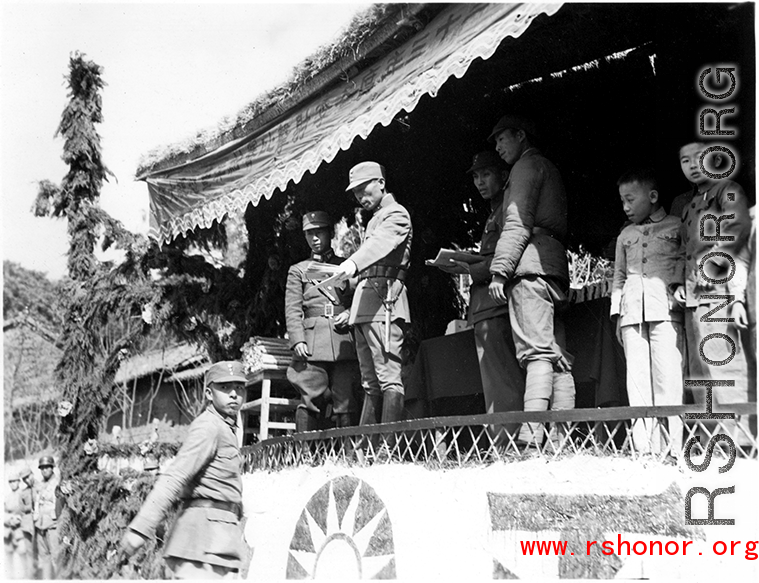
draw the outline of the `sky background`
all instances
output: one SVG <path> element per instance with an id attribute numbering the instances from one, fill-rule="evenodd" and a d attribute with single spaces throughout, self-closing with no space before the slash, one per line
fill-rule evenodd
<path id="1" fill-rule="evenodd" d="M 183 3 L 64 3 L 18 4 L 4 2 L 0 8 L 0 183 L 2 187 L 2 257 L 59 280 L 66 272 L 66 220 L 35 217 L 30 213 L 40 180 L 47 179 L 59 185 L 68 168 L 61 159 L 63 140 L 54 136 L 67 100 L 66 78 L 70 53 L 78 50 L 103 68 L 103 123 L 98 126 L 105 165 L 116 175 L 101 191 L 101 206 L 132 231 L 148 233 L 148 186 L 133 179 L 140 158 L 155 148 L 179 142 L 202 129 L 215 127 L 225 116 L 232 116 L 262 93 L 289 78 L 292 68 L 322 45 L 331 42 L 357 11 L 366 8 L 370 3 L 189 4 Z"/>

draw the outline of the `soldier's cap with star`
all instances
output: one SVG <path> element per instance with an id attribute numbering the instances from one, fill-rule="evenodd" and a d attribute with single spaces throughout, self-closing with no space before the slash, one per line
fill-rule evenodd
<path id="1" fill-rule="evenodd" d="M 349 184 L 346 190 L 346 192 L 351 190 L 356 187 L 369 181 L 377 179 L 385 179 L 385 168 L 378 163 L 371 161 L 365 161 L 354 166 L 349 172 Z"/>
<path id="2" fill-rule="evenodd" d="M 211 365 L 205 374 L 204 386 L 207 387 L 212 383 L 237 382 L 247 382 L 247 378 L 244 369 L 243 364 L 239 361 L 222 361 Z"/>
<path id="3" fill-rule="evenodd" d="M 303 231 L 320 228 L 328 227 L 332 227 L 333 224 L 327 212 L 323 211 L 311 211 L 313 212 L 308 212 L 303 215 L 303 220 L 302 227 Z"/>
<path id="4" fill-rule="evenodd" d="M 478 153 L 474 155 L 471 168 L 469 168 L 468 173 L 472 173 L 483 168 L 496 168 L 498 171 L 506 168 L 505 163 L 497 153 L 497 152 L 490 150 L 486 150 Z"/>

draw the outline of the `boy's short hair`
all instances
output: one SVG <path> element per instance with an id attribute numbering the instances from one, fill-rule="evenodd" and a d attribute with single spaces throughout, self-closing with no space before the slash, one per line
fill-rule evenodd
<path id="1" fill-rule="evenodd" d="M 638 182 L 649 187 L 652 190 L 659 190 L 658 182 L 654 170 L 648 166 L 643 168 L 636 168 L 626 172 L 618 179 L 617 184 L 618 187 L 624 184 L 629 184 L 634 182 Z"/>

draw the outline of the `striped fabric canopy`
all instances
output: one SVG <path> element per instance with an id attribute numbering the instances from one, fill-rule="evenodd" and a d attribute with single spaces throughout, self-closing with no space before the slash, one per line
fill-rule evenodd
<path id="1" fill-rule="evenodd" d="M 163 243 L 198 227 L 208 227 L 227 213 L 241 213 L 249 203 L 257 205 L 262 197 L 271 198 L 277 188 L 283 192 L 290 180 L 297 184 L 307 171 L 314 173 L 323 161 L 331 162 L 339 151 L 349 149 L 355 137 L 366 138 L 377 124 L 388 125 L 401 110 L 411 112 L 424 95 L 435 96 L 441 87 L 452 75 L 461 78 L 476 58 L 486 59 L 492 56 L 504 37 L 519 37 L 539 14 L 554 15 L 561 4 L 455 4 L 443 10 L 424 28 L 398 48 L 317 99 L 301 104 L 273 123 L 191 161 L 142 176 L 149 186 L 151 213 L 150 236 Z"/>

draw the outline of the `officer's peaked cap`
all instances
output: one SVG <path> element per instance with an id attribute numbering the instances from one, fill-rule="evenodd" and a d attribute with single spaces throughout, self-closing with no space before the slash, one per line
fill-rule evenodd
<path id="1" fill-rule="evenodd" d="M 327 212 L 323 211 L 313 211 L 304 214 L 303 217 L 302 229 L 305 231 L 310 229 L 314 229 L 334 226 Z"/>
<path id="2" fill-rule="evenodd" d="M 211 383 L 238 382 L 246 382 L 247 380 L 243 365 L 240 361 L 222 361 L 211 365 L 205 374 L 205 379 L 204 386 L 208 387 Z"/>
<path id="3" fill-rule="evenodd" d="M 349 173 L 349 184 L 345 191 L 349 191 L 354 188 L 371 180 L 378 179 L 386 179 L 385 168 L 376 162 L 370 161 L 365 161 L 354 166 Z"/>

